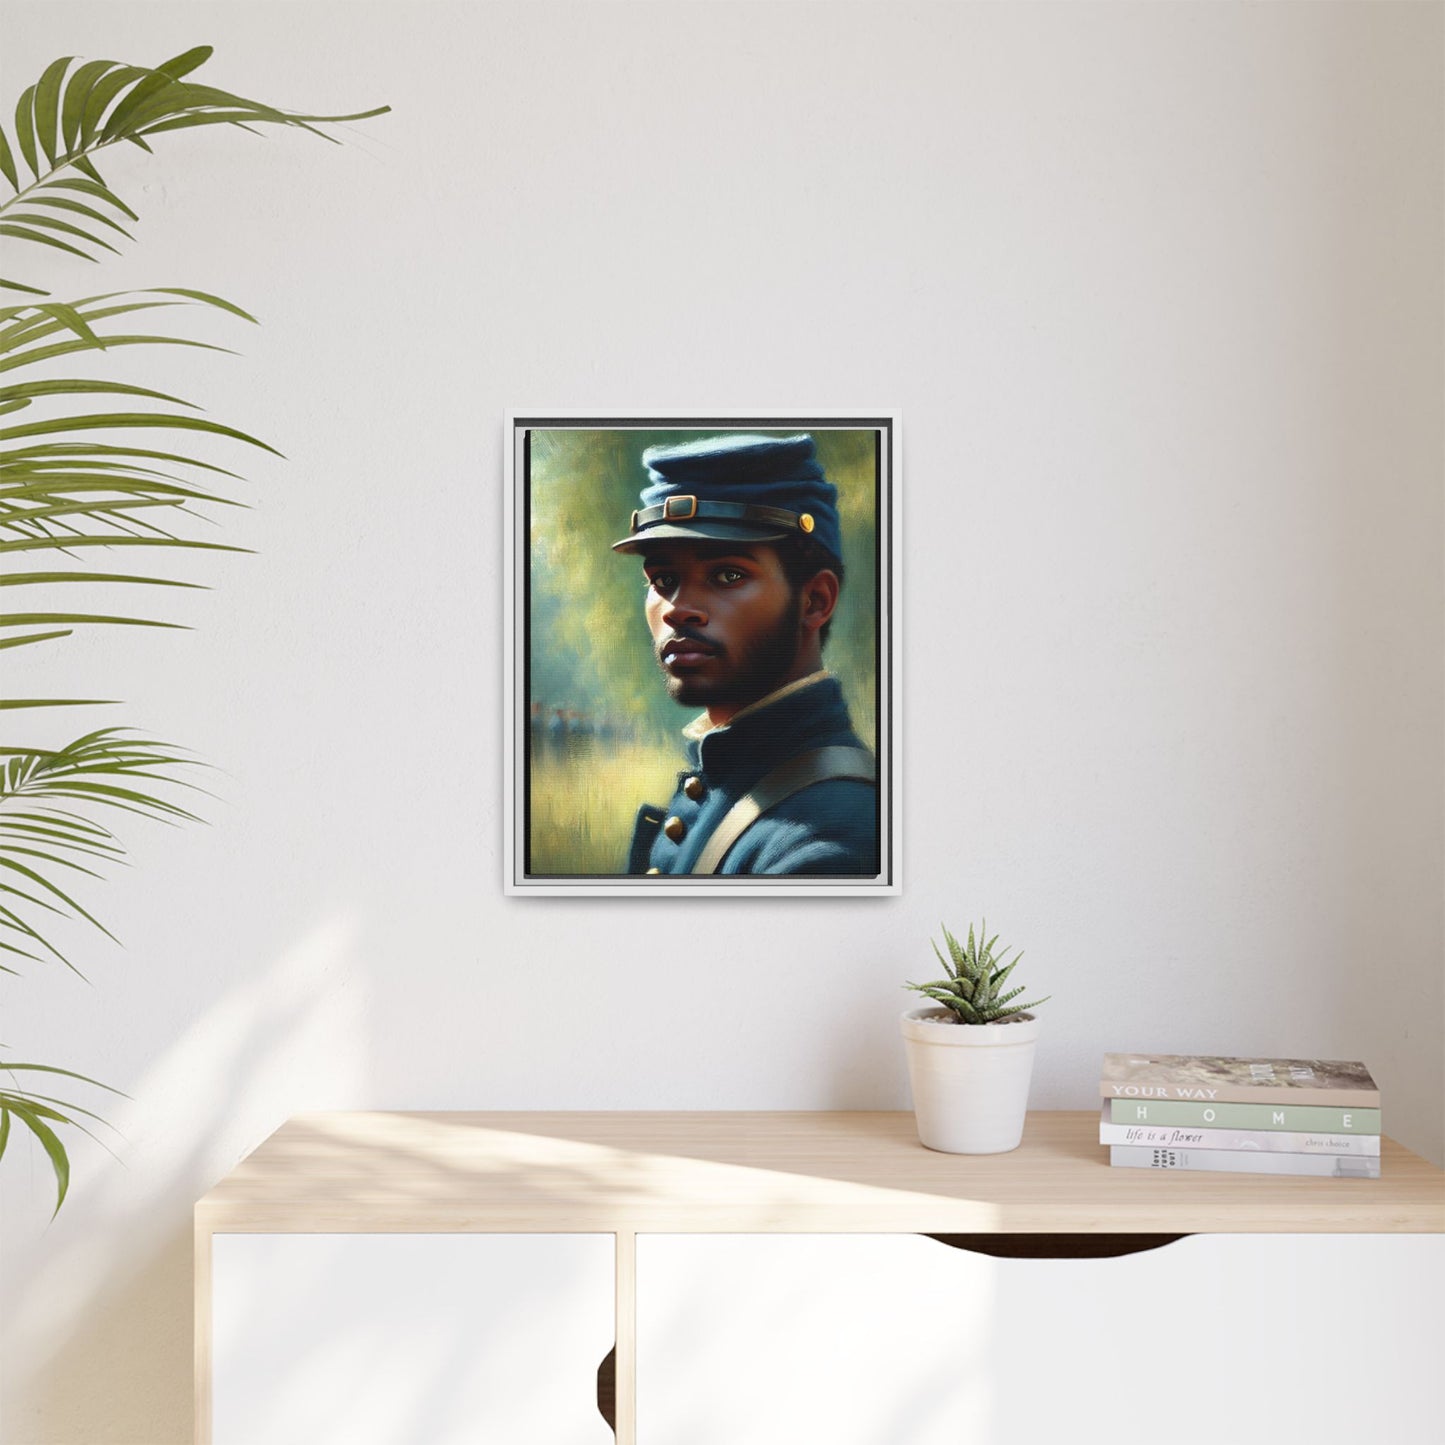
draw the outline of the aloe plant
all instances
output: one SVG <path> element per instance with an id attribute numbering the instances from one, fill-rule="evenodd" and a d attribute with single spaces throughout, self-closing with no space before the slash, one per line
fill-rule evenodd
<path id="1" fill-rule="evenodd" d="M 905 987 L 923 994 L 951 1011 L 957 1023 L 975 1025 L 1002 1022 L 1015 1017 L 1048 1001 L 1048 997 L 1028 1003 L 1011 1003 L 1025 989 L 1018 986 L 1004 993 L 1003 985 L 1023 955 L 1017 952 L 1012 959 L 994 953 L 999 937 L 986 938 L 986 923 L 981 923 L 977 937 L 971 924 L 966 944 L 961 944 L 945 926 L 942 930 L 948 951 L 947 956 L 930 940 L 947 976 L 929 983 L 907 983 Z"/>
<path id="2" fill-rule="evenodd" d="M 197 440 L 279 452 L 248 433 L 201 415 L 192 402 L 130 381 L 55 374 L 54 366 L 96 354 L 128 358 L 136 347 L 226 348 L 150 326 L 158 311 L 180 318 L 205 312 L 253 322 L 235 303 L 191 287 L 157 287 L 58 300 L 29 276 L 0 283 L 23 300 L 0 307 L 0 418 L 25 417 L 0 426 L 0 554 L 7 565 L 0 587 L 97 588 L 106 597 L 133 595 L 134 588 L 189 589 L 201 584 L 171 578 L 146 561 L 128 565 L 121 558 L 162 558 L 172 549 L 232 553 L 245 550 L 194 535 L 192 525 L 213 509 L 242 505 L 230 492 L 241 476 L 194 451 Z M 104 178 L 96 160 L 122 142 L 149 154 L 155 137 L 202 126 L 294 128 L 334 141 L 321 126 L 380 115 L 389 107 L 333 117 L 289 112 L 188 79 L 213 53 L 203 45 L 153 67 L 64 56 L 51 64 L 17 102 L 12 139 L 0 124 L 0 176 L 13 193 L 0 202 L 0 232 L 8 262 L 22 253 L 63 268 L 117 254 L 139 217 Z M 92 879 L 124 858 L 124 844 L 106 823 L 127 814 L 178 823 L 197 820 L 178 800 L 196 761 L 178 747 L 112 727 L 89 731 L 59 748 L 7 739 L 0 749 L 0 973 L 15 975 L 26 965 L 57 963 L 82 973 L 51 935 L 55 919 L 77 920 L 110 937 L 109 930 L 76 897 L 75 876 Z M 0 1061 L 11 1083 L 0 1089 L 0 1158 L 17 1122 L 41 1144 L 56 1177 L 58 1210 L 66 1195 L 71 1168 L 61 1130 L 99 1119 L 94 1112 L 27 1086 L 102 1085 L 82 1074 L 50 1065 Z M 104 605 L 0 611 L 0 651 L 58 644 L 81 628 L 125 626 L 176 628 L 185 624 Z M 110 701 L 18 695 L 8 675 L 0 718 Z"/>

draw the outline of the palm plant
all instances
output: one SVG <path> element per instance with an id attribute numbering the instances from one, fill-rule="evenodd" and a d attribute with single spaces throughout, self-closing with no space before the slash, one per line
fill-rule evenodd
<path id="1" fill-rule="evenodd" d="M 208 312 L 253 321 L 239 306 L 201 290 L 177 287 L 105 292 L 62 302 L 30 277 L 0 280 L 0 288 L 24 298 L 0 308 L 0 419 L 27 413 L 23 420 L 0 424 L 0 553 L 20 566 L 0 574 L 0 587 L 99 588 L 104 596 L 131 595 L 135 587 L 183 589 L 199 585 L 157 571 L 167 549 L 232 552 L 244 550 L 194 536 L 193 526 L 213 509 L 241 504 L 228 493 L 240 475 L 195 453 L 194 442 L 210 439 L 280 454 L 252 435 L 208 418 L 182 398 L 128 381 L 54 373 L 52 366 L 137 347 L 226 348 L 154 327 L 160 311 L 176 318 Z M 0 232 L 10 256 L 95 263 L 133 237 L 125 224 L 140 219 L 102 176 L 96 158 L 122 143 L 150 153 L 153 137 L 198 126 L 296 128 L 333 140 L 320 126 L 381 115 L 388 107 L 335 117 L 288 112 L 188 79 L 213 53 L 202 45 L 153 68 L 66 56 L 53 62 L 18 99 L 12 139 L 0 125 L 0 175 L 13 193 L 0 202 Z M 56 919 L 75 920 L 112 935 L 72 894 L 74 874 L 96 879 L 125 856 L 122 839 L 109 827 L 127 813 L 174 823 L 197 820 L 181 802 L 195 760 L 173 745 L 107 726 L 55 748 L 6 740 L 0 748 L 0 970 L 16 976 L 26 964 L 59 964 L 81 974 L 51 932 Z M 97 1082 L 55 1065 L 0 1060 L 0 1158 L 18 1121 L 43 1147 L 56 1177 L 58 1211 L 68 1188 L 70 1164 L 62 1131 L 99 1120 L 95 1112 L 40 1090 Z M 101 604 L 78 611 L 55 607 L 0 612 L 0 651 L 60 643 L 80 628 L 126 626 L 173 628 L 184 625 Z M 106 699 L 15 696 L 7 685 L 0 714 L 99 704 Z M 115 549 L 149 560 L 108 571 Z"/>

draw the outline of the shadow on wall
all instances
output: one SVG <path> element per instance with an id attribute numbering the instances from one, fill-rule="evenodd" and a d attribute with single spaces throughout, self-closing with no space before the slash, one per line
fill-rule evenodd
<path id="1" fill-rule="evenodd" d="M 363 997 L 351 983 L 344 992 L 332 988 L 358 932 L 355 918 L 339 915 L 321 923 L 269 967 L 219 1001 L 135 1084 L 131 1117 L 115 1114 L 124 1169 L 77 1150 L 76 1184 L 59 1217 L 47 1229 L 37 1200 L 30 1235 L 20 1242 L 21 1221 L 7 1221 L 12 1262 L 7 1272 L 3 1357 L 8 1378 L 0 1433 L 10 1445 L 188 1445 L 192 1438 L 192 1224 L 189 1206 L 245 1153 L 298 1109 L 335 1107 L 354 1101 L 363 1077 Z"/>
<path id="2" fill-rule="evenodd" d="M 842 1111 L 868 1111 L 882 1108 L 911 1109 L 911 1097 L 904 1044 L 894 1019 L 910 1006 L 910 997 L 888 972 L 899 965 L 891 964 L 880 972 L 875 988 L 852 991 L 833 1035 L 818 1029 L 815 1045 L 819 1050 L 811 1065 L 815 1075 L 826 1080 L 826 1091 L 817 1107 Z M 845 907 L 852 913 L 854 900 L 833 900 L 833 908 Z"/>

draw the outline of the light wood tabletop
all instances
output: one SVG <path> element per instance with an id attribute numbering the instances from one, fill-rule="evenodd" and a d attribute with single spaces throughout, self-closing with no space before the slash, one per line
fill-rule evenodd
<path id="1" fill-rule="evenodd" d="M 272 1135 L 196 1205 L 197 1231 L 494 1231 L 743 1232 L 1093 1233 L 1445 1232 L 1445 1174 L 1391 1139 L 1382 1142 L 1382 1177 L 1374 1180 L 1136 1170 L 1109 1167 L 1107 1147 L 1098 1144 L 1098 1112 L 1032 1112 L 1020 1148 L 994 1156 L 938 1154 L 919 1145 L 911 1112 L 835 1112 L 320 1113 L 295 1117 Z"/>

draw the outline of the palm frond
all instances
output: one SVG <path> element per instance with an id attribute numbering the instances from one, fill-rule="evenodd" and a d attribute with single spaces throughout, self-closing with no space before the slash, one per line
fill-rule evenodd
<path id="1" fill-rule="evenodd" d="M 73 812 L 73 804 L 130 813 L 165 822 L 198 821 L 197 816 L 174 799 L 177 790 L 205 791 L 182 774 L 198 765 L 178 748 L 116 728 L 94 730 L 56 750 L 11 751 L 0 766 L 0 888 L 13 898 L 0 924 L 23 935 L 69 967 L 75 967 L 48 935 L 34 911 L 84 921 L 113 938 L 102 922 L 53 879 L 54 866 L 101 878 L 91 862 L 122 863 L 125 853 L 113 832 Z"/>
<path id="2" fill-rule="evenodd" d="M 14 145 L 0 126 L 0 175 L 14 193 L 0 203 L 0 236 L 95 262 L 98 252 L 118 250 L 108 233 L 125 241 L 131 236 L 117 217 L 138 220 L 135 212 L 108 186 L 94 162 L 98 152 L 124 141 L 150 152 L 149 137 L 198 126 L 225 125 L 251 131 L 263 126 L 293 127 L 334 142 L 321 126 L 380 116 L 389 106 L 350 114 L 320 115 L 291 112 L 186 78 L 212 56 L 212 47 L 200 45 L 153 68 L 103 60 L 76 62 L 76 56 L 57 59 L 21 97 L 14 115 Z M 0 286 L 30 294 L 47 294 L 29 282 L 0 281 Z"/>
<path id="3" fill-rule="evenodd" d="M 219 312 L 251 321 L 249 314 L 226 299 L 193 289 L 171 288 L 133 293 L 105 293 L 70 302 L 53 301 L 0 308 L 0 365 L 13 368 L 0 389 L 0 413 L 25 413 L 14 425 L 0 426 L 0 556 L 58 553 L 77 564 L 108 563 L 118 548 L 160 558 L 167 550 L 241 552 L 247 550 L 193 535 L 206 507 L 244 505 L 212 485 L 197 485 L 197 476 L 236 478 L 238 474 L 195 453 L 190 438 L 243 445 L 276 454 L 270 445 L 245 431 L 205 417 L 185 398 L 133 383 L 85 377 L 31 376 L 37 363 L 61 354 L 107 351 L 114 342 L 171 344 L 180 337 L 114 335 L 134 312 L 161 307 Z M 70 639 L 77 627 L 120 625 L 177 626 L 182 624 L 92 608 L 42 613 L 43 625 L 22 635 L 0 635 L 0 651 L 54 644 Z M 86 574 L 22 569 L 5 572 L 0 585 L 39 585 L 78 579 Z M 185 585 L 166 575 L 117 574 L 99 570 L 93 580 L 164 586 Z M 118 397 L 155 406 L 153 410 L 92 410 L 93 397 Z M 185 440 L 185 450 L 170 450 L 127 440 L 132 431 Z M 11 707 L 81 704 L 85 699 L 8 698 Z M 28 624 L 33 614 L 17 612 L 12 620 L 0 619 L 0 629 Z M 40 409 L 58 409 L 59 415 L 34 415 Z"/>
<path id="4" fill-rule="evenodd" d="M 20 1086 L 17 1075 L 35 1073 L 76 1081 L 124 1097 L 120 1091 L 74 1071 L 31 1062 L 0 1061 L 0 1075 L 8 1075 L 13 1082 L 8 1086 L 0 1086 L 0 1160 L 12 1141 L 12 1121 L 18 1120 L 38 1142 L 46 1155 L 56 1182 L 57 1196 L 54 1213 L 58 1213 L 68 1191 L 71 1173 L 68 1152 L 56 1130 L 57 1126 L 77 1129 L 105 1145 L 82 1120 L 88 1120 L 110 1127 L 99 1114 L 67 1100 Z"/>

